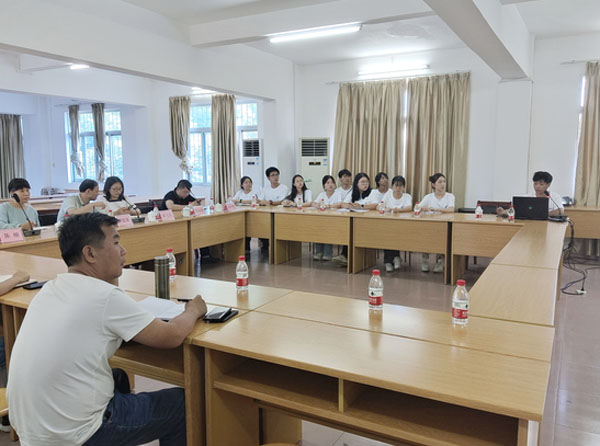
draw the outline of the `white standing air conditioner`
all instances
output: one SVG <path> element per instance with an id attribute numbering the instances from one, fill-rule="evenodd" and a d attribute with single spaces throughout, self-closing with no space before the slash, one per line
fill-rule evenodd
<path id="1" fill-rule="evenodd" d="M 243 140 L 243 149 L 242 176 L 248 176 L 252 179 L 253 185 L 253 189 L 256 193 L 262 189 L 264 176 L 261 149 L 262 149 L 262 145 L 259 139 L 250 139 L 246 140 Z"/>
<path id="2" fill-rule="evenodd" d="M 329 159 L 329 138 L 300 138 L 300 173 L 303 177 L 307 188 L 311 190 L 314 199 L 323 190 L 322 183 L 323 176 L 329 174 L 330 170 Z"/>

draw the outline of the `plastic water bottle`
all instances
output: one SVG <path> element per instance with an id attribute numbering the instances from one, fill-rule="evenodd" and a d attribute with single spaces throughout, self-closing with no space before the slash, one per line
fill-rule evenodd
<path id="1" fill-rule="evenodd" d="M 108 216 L 113 217 L 114 217 L 113 211 L 114 210 L 110 209 L 108 211 Z"/>
<path id="2" fill-rule="evenodd" d="M 210 200 L 209 206 L 209 210 L 211 213 L 214 212 L 215 209 L 214 200 L 212 197 Z"/>
<path id="3" fill-rule="evenodd" d="M 324 211 L 328 208 L 327 207 L 325 203 L 325 200 L 323 199 L 322 198 L 320 203 L 319 206 L 320 211 Z"/>
<path id="4" fill-rule="evenodd" d="M 298 196 L 296 199 L 297 209 L 298 211 L 302 211 L 303 209 L 303 200 L 301 196 Z"/>
<path id="5" fill-rule="evenodd" d="M 419 203 L 420 202 L 416 202 L 414 208 L 414 215 L 415 217 L 419 217 L 421 213 L 421 207 Z"/>
<path id="6" fill-rule="evenodd" d="M 483 215 L 483 211 L 482 206 L 481 208 L 479 201 L 475 210 L 475 218 L 478 219 L 482 219 Z"/>
<path id="7" fill-rule="evenodd" d="M 257 196 L 255 195 L 253 195 L 251 201 L 251 206 L 252 208 L 256 208 L 257 206 Z"/>
<path id="8" fill-rule="evenodd" d="M 224 208 L 225 211 L 232 209 L 234 206 L 233 199 L 232 201 L 232 197 L 229 193 L 227 198 L 226 205 Z"/>
<path id="9" fill-rule="evenodd" d="M 512 202 L 511 204 L 508 211 L 508 221 L 512 223 L 514 223 L 515 219 L 515 212 Z"/>
<path id="10" fill-rule="evenodd" d="M 168 248 L 166 252 L 166 254 L 169 260 L 169 279 L 171 283 L 174 281 L 177 273 L 176 266 L 176 259 L 172 248 Z"/>
<path id="11" fill-rule="evenodd" d="M 377 207 L 377 209 L 380 215 L 381 215 L 385 214 L 385 210 L 386 210 L 385 204 L 383 200 L 381 200 Z"/>
<path id="12" fill-rule="evenodd" d="M 457 280 L 457 285 L 453 293 L 452 300 L 452 318 L 454 325 L 459 325 L 463 326 L 468 323 L 469 295 L 466 289 L 466 284 L 464 279 Z"/>
<path id="13" fill-rule="evenodd" d="M 239 256 L 238 261 L 236 268 L 236 286 L 237 290 L 243 291 L 248 289 L 248 267 L 245 261 L 245 256 Z"/>
<path id="14" fill-rule="evenodd" d="M 381 311 L 383 308 L 383 283 L 378 269 L 374 269 L 372 273 L 372 277 L 369 283 L 369 309 L 374 310 Z"/>

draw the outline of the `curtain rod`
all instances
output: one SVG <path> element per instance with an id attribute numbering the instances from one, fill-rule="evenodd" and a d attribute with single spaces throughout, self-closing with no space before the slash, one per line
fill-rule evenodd
<path id="1" fill-rule="evenodd" d="M 327 85 L 346 83 L 374 82 L 378 81 L 387 80 L 410 79 L 428 77 L 444 76 L 445 75 L 455 74 L 470 73 L 470 69 L 466 71 L 457 71 L 449 73 L 431 74 L 427 74 L 411 76 L 388 77 L 384 78 L 359 80 L 359 79 L 352 80 L 338 81 L 328 81 L 324 83 Z"/>
<path id="2" fill-rule="evenodd" d="M 600 59 L 592 59 L 588 60 L 576 60 L 564 61 L 559 64 L 563 65 L 576 64 L 591 62 L 599 62 L 600 60 Z"/>

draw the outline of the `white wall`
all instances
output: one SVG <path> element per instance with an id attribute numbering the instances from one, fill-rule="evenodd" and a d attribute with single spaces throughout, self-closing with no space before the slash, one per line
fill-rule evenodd
<path id="1" fill-rule="evenodd" d="M 586 69 L 585 63 L 561 64 L 566 61 L 579 60 L 597 60 L 600 56 L 600 34 L 584 35 L 540 40 L 536 41 L 535 50 L 534 79 L 532 117 L 532 140 L 529 166 L 530 174 L 537 170 L 545 170 L 551 172 L 554 177 L 552 189 L 561 195 L 573 196 L 574 190 L 577 148 L 578 119 L 580 108 L 581 81 Z"/>

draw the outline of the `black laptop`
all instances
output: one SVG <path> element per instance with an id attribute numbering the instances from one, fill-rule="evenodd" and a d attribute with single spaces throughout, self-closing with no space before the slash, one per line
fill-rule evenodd
<path id="1" fill-rule="evenodd" d="M 519 219 L 542 220 L 548 220 L 548 215 L 549 199 L 546 197 L 531 197 L 515 196 L 513 199 L 513 204 L 515 211 L 515 218 Z"/>

